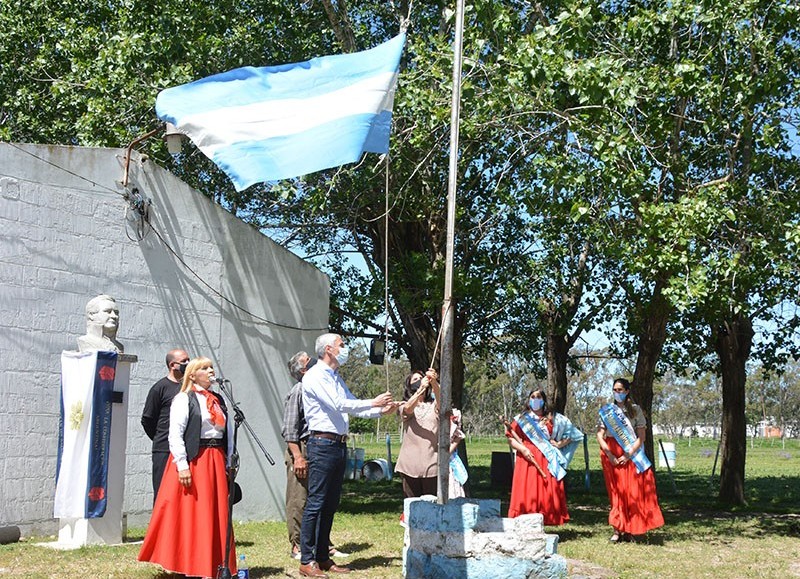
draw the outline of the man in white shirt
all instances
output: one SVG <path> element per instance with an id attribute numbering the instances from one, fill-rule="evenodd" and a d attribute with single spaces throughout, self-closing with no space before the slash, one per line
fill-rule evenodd
<path id="1" fill-rule="evenodd" d="M 319 362 L 307 371 L 302 381 L 304 411 L 309 431 L 307 446 L 308 472 L 308 494 L 301 526 L 301 556 L 300 575 L 307 577 L 327 577 L 327 573 L 350 573 L 350 568 L 335 565 L 329 556 L 330 533 L 335 513 L 339 504 L 346 461 L 347 450 L 346 441 L 349 430 L 349 413 L 361 417 L 375 418 L 395 410 L 397 405 L 388 391 L 370 400 L 362 400 L 355 398 L 339 375 L 338 368 L 348 360 L 349 351 L 340 335 L 329 333 L 318 337 L 314 346 Z"/>

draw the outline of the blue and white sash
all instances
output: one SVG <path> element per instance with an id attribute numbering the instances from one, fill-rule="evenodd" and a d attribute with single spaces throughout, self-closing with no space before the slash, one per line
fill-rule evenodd
<path id="1" fill-rule="evenodd" d="M 454 451 L 451 455 L 449 464 L 452 477 L 462 486 L 468 481 L 468 473 L 457 451 Z"/>
<path id="2" fill-rule="evenodd" d="M 599 412 L 600 418 L 607 430 L 621 446 L 626 454 L 631 455 L 631 460 L 634 464 L 638 472 L 641 473 L 649 469 L 652 465 L 646 455 L 642 446 L 632 455 L 631 450 L 637 438 L 638 438 L 632 425 L 618 405 L 614 404 L 606 404 L 600 408 Z"/>
<path id="3" fill-rule="evenodd" d="M 555 411 L 552 416 L 553 422 L 553 428 L 551 436 L 552 440 L 560 441 L 567 438 L 570 438 L 570 443 L 557 450 L 562 454 L 566 462 L 565 469 L 570 464 L 578 447 L 584 438 L 584 434 L 576 427 L 571 422 L 567 417 Z"/>
<path id="4" fill-rule="evenodd" d="M 545 457 L 548 462 L 548 469 L 557 480 L 563 479 L 566 474 L 566 466 L 567 462 L 563 455 L 551 444 L 549 436 L 539 427 L 538 420 L 533 418 L 529 412 L 524 412 L 516 417 L 515 420 L 527 437 Z"/>

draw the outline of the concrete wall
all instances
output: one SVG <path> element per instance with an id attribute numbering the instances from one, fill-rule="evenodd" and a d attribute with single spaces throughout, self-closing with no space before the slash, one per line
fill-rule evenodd
<path id="1" fill-rule="evenodd" d="M 26 534 L 55 531 L 52 517 L 58 429 L 61 350 L 76 350 L 75 338 L 85 332 L 84 306 L 97 293 L 114 295 L 120 308 L 119 340 L 125 345 L 125 352 L 139 356 L 132 372 L 129 405 L 125 507 L 131 525 L 146 525 L 152 503 L 150 444 L 140 425 L 140 414 L 149 387 L 166 372 L 163 356 L 172 347 L 183 347 L 192 355 L 206 355 L 213 359 L 219 375 L 229 379 L 246 418 L 277 464 L 271 467 L 247 431 L 239 430 L 241 465 L 239 479 L 245 498 L 234 509 L 235 520 L 282 518 L 285 480 L 280 432 L 284 396 L 291 384 L 285 361 L 299 349 L 312 350 L 314 339 L 327 327 L 329 285 L 327 276 L 242 222 L 169 173 L 133 152 L 129 185 L 151 200 L 150 218 L 154 231 L 142 226 L 123 195 L 124 150 L 92 149 L 0 143 L 0 472 L 0 525 L 20 525 Z"/>

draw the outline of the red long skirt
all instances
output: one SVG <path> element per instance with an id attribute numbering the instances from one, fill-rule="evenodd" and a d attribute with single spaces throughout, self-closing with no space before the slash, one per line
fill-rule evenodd
<path id="1" fill-rule="evenodd" d="M 513 477 L 508 517 L 513 518 L 523 514 L 536 513 L 542 513 L 545 526 L 557 526 L 569 521 L 563 478 L 560 482 L 548 470 L 548 464 L 543 454 L 530 442 L 515 421 L 512 426 L 522 438 L 525 447 L 532 452 L 534 458 L 546 474 L 546 478 L 542 477 L 538 470 L 517 452 Z"/>
<path id="2" fill-rule="evenodd" d="M 158 564 L 168 571 L 189 576 L 217 577 L 218 567 L 224 563 L 228 515 L 228 497 L 225 458 L 222 448 L 201 448 L 198 455 L 189 465 L 193 484 L 187 489 L 179 483 L 176 466 L 170 457 L 164 473 L 146 535 L 138 559 Z M 237 573 L 234 541 L 231 535 L 231 548 L 229 558 L 229 568 L 233 577 Z"/>
<path id="3" fill-rule="evenodd" d="M 639 474 L 633 462 L 628 461 L 623 465 L 612 465 L 605 453 L 601 452 L 601 461 L 611 508 L 609 516 L 609 524 L 618 531 L 635 535 L 640 535 L 664 525 L 664 519 L 658 503 L 654 476 L 652 467 Z M 623 450 L 616 440 L 610 437 L 606 441 L 613 455 L 618 457 L 623 455 Z"/>

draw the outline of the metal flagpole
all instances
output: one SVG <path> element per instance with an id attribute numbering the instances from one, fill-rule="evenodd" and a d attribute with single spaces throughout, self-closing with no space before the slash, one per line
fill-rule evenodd
<path id="1" fill-rule="evenodd" d="M 463 26 L 464 18 L 464 0 L 456 0 L 454 54 L 449 168 L 447 206 L 446 264 L 445 269 L 440 378 L 440 393 L 438 463 L 438 503 L 443 504 L 448 502 L 450 427 L 449 414 L 452 407 L 453 356 L 454 306 L 452 293 L 453 285 L 453 259 L 456 204 L 458 146 L 461 90 Z"/>

